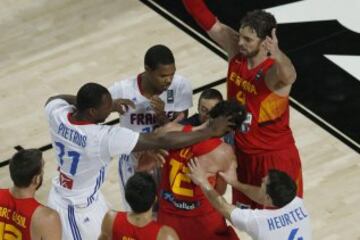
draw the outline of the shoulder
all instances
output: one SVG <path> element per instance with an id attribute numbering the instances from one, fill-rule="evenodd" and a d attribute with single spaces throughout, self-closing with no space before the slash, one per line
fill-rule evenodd
<path id="1" fill-rule="evenodd" d="M 59 98 L 55 98 L 48 101 L 45 106 L 45 111 L 46 109 L 47 113 L 50 113 L 55 110 L 58 109 L 65 107 L 67 107 L 72 106 L 69 103 L 64 100 Z"/>
<path id="2" fill-rule="evenodd" d="M 174 87 L 179 86 L 186 86 L 190 85 L 190 80 L 189 80 L 183 76 L 181 75 L 175 74 L 173 78 L 173 85 Z"/>
<path id="3" fill-rule="evenodd" d="M 157 236 L 157 240 L 178 240 L 179 238 L 176 232 L 173 228 L 169 227 L 170 226 L 162 225 L 160 229 Z"/>
<path id="4" fill-rule="evenodd" d="M 32 222 L 33 226 L 43 228 L 49 226 L 53 227 L 57 225 L 58 227 L 60 224 L 60 218 L 58 213 L 54 210 L 48 207 L 41 205 L 34 211 Z"/>
<path id="5" fill-rule="evenodd" d="M 103 219 L 103 224 L 109 224 L 107 225 L 112 226 L 113 223 L 118 214 L 118 212 L 111 210 L 109 211 L 108 211 L 105 215 Z"/>
<path id="6" fill-rule="evenodd" d="M 134 88 L 134 87 L 136 83 L 136 77 L 131 77 L 133 78 L 128 78 L 114 82 L 108 89 L 112 96 L 117 95 L 115 94 L 120 94 L 123 90 L 127 90 L 130 88 Z"/>

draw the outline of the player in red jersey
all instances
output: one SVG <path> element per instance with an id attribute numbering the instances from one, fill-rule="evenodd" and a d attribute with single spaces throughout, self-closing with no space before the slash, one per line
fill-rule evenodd
<path id="1" fill-rule="evenodd" d="M 212 138 L 186 148 L 175 150 L 171 150 L 162 171 L 162 180 L 160 184 L 158 221 L 174 228 L 182 239 L 210 239 L 214 240 L 219 239 L 238 239 L 233 229 L 226 224 L 224 217 L 213 208 L 199 187 L 195 185 L 187 175 L 189 171 L 187 164 L 192 157 L 199 157 L 199 161 L 201 166 L 208 175 L 209 182 L 214 186 L 221 195 L 226 191 L 226 182 L 216 174 L 220 171 L 226 172 L 231 169 L 231 165 L 236 165 L 236 158 L 232 146 L 223 142 L 220 138 Z M 234 117 L 237 126 L 241 126 L 245 118 L 246 114 L 245 108 L 234 102 L 222 101 L 215 106 L 209 113 L 210 118 L 222 115 L 230 115 Z M 184 132 L 191 131 L 193 126 L 186 125 L 182 128 Z"/>
<path id="2" fill-rule="evenodd" d="M 223 24 L 209 11 L 202 0 L 182 0 L 188 11 L 213 40 L 217 42 L 228 54 L 229 65 L 227 79 L 227 91 L 228 99 L 233 99 L 245 105 L 252 116 L 250 131 L 246 132 L 237 131 L 235 135 L 235 143 L 238 162 L 238 179 L 245 183 L 260 186 L 262 178 L 266 175 L 269 169 L 276 169 L 286 172 L 297 184 L 298 190 L 297 195 L 302 197 L 303 193 L 301 163 L 298 151 L 289 124 L 289 94 L 296 77 L 296 72 L 290 60 L 279 48 L 276 33 L 276 21 L 273 15 L 261 10 L 249 11 L 242 20 L 240 28 L 238 32 Z M 233 190 L 233 202 L 243 207 L 262 208 L 262 206 L 254 202 L 238 191 Z"/>
<path id="3" fill-rule="evenodd" d="M 18 151 L 12 158 L 9 165 L 10 173 L 11 178 L 14 184 L 10 189 L 0 189 L 0 239 L 35 240 L 61 240 L 61 225 L 59 216 L 55 211 L 42 205 L 34 199 L 35 191 L 41 186 L 43 177 L 43 167 L 44 163 L 41 151 L 34 149 Z"/>
<path id="4" fill-rule="evenodd" d="M 136 172 L 127 182 L 125 188 L 125 197 L 133 212 L 121 212 L 109 211 L 105 216 L 103 221 L 101 234 L 98 240 L 166 240 L 177 240 L 179 239 L 176 233 L 172 228 L 156 222 L 152 219 L 152 212 L 151 208 L 156 200 L 156 185 L 154 180 L 151 175 L 143 172 Z"/>

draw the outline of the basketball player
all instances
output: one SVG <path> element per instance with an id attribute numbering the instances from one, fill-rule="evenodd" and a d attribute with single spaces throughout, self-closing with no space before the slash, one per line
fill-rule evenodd
<path id="1" fill-rule="evenodd" d="M 180 112 L 184 112 L 186 117 L 189 108 L 192 107 L 192 88 L 189 81 L 181 76 L 175 74 L 176 70 L 174 56 L 170 49 L 163 45 L 155 45 L 148 49 L 144 58 L 144 67 L 145 71 L 132 78 L 121 80 L 112 85 L 109 89 L 113 99 L 128 99 L 134 102 L 134 108 L 127 108 L 127 111 L 120 115 L 120 125 L 138 132 L 152 132 L 155 127 L 160 126 L 175 118 Z M 128 155 L 124 154 L 120 156 L 119 164 L 120 188 L 124 210 L 129 211 L 130 209 L 124 198 L 124 187 L 128 178 L 133 175 L 137 166 L 138 160 L 134 154 Z"/>
<path id="2" fill-rule="evenodd" d="M 95 239 L 100 235 L 101 222 L 108 208 L 102 195 L 99 190 L 103 183 L 106 176 L 107 166 L 112 157 L 122 154 L 128 154 L 132 151 L 140 151 L 161 148 L 176 148 L 183 147 L 214 136 L 219 136 L 225 133 L 231 124 L 227 118 L 218 118 L 205 129 L 190 133 L 173 132 L 164 134 L 160 131 L 160 133 L 138 133 L 131 130 L 117 126 L 100 125 L 109 115 L 113 108 L 113 102 L 109 91 L 104 87 L 95 83 L 87 83 L 81 87 L 76 96 L 68 95 L 61 95 L 52 97 L 47 101 L 45 109 L 50 127 L 52 142 L 57 154 L 57 160 L 59 168 L 59 175 L 54 178 L 48 201 L 49 206 L 59 212 L 63 229 L 63 239 L 84 239 L 88 240 Z"/>
<path id="3" fill-rule="evenodd" d="M 250 12 L 242 19 L 240 28 L 238 32 L 223 24 L 209 11 L 202 0 L 182 0 L 188 11 L 213 40 L 217 42 L 227 53 L 229 64 L 227 79 L 227 96 L 229 100 L 233 99 L 246 106 L 247 110 L 252 114 L 252 120 L 249 132 L 236 131 L 235 136 L 235 143 L 238 162 L 238 177 L 242 182 L 260 186 L 262 179 L 267 173 L 272 168 L 284 171 L 297 183 L 298 189 L 297 195 L 302 197 L 303 193 L 301 162 L 289 124 L 289 94 L 296 77 L 296 72 L 290 60 L 279 48 L 276 33 L 276 21 L 273 15 L 262 10 L 257 10 Z M 243 207 L 262 208 L 239 191 L 233 190 L 233 202 Z"/>
<path id="4" fill-rule="evenodd" d="M 277 239 L 296 239 L 311 240 L 311 231 L 309 214 L 304 206 L 303 200 L 296 196 L 296 183 L 284 172 L 277 170 L 269 170 L 268 174 L 263 178 L 261 187 L 245 184 L 238 181 L 235 167 L 231 167 L 231 170 L 226 173 L 219 173 L 223 178 L 236 189 L 241 192 L 254 201 L 270 209 L 242 209 L 227 203 L 224 198 L 217 193 L 207 179 L 207 174 L 202 168 L 199 159 L 192 159 L 188 165 L 190 172 L 188 175 L 194 183 L 198 184 L 211 204 L 238 229 L 246 232 L 254 239 L 260 240 Z"/>
<path id="5" fill-rule="evenodd" d="M 125 188 L 125 197 L 131 208 L 131 212 L 120 212 L 110 211 L 106 214 L 102 223 L 102 231 L 99 240 L 116 240 L 120 239 L 147 240 L 175 240 L 179 239 L 175 231 L 170 227 L 155 222 L 152 217 L 152 207 L 156 200 L 156 195 L 157 191 L 155 181 L 150 174 L 142 172 L 138 172 L 128 179 Z"/>
<path id="6" fill-rule="evenodd" d="M 182 149 L 176 150 L 171 150 L 166 162 L 163 168 L 160 188 L 158 220 L 161 223 L 166 224 L 174 228 L 179 235 L 180 239 L 238 239 L 232 228 L 227 226 L 224 217 L 214 209 L 202 193 L 200 188 L 193 184 L 186 174 L 190 172 L 186 166 L 189 160 L 194 156 L 198 156 L 201 166 L 208 175 L 209 180 L 221 195 L 226 191 L 226 184 L 221 177 L 216 177 L 219 171 L 227 172 L 233 164 L 236 169 L 236 158 L 232 146 L 223 142 L 220 138 L 212 138 Z M 241 126 L 246 117 L 246 112 L 243 106 L 233 102 L 222 101 L 212 108 L 208 115 L 212 118 L 222 115 L 230 115 L 234 117 L 237 127 Z M 191 125 L 185 125 L 183 131 L 191 131 Z"/>
<path id="7" fill-rule="evenodd" d="M 40 204 L 34 197 L 35 193 L 40 187 L 42 183 L 44 162 L 41 151 L 36 149 L 28 149 L 17 152 L 12 158 L 9 165 L 10 175 L 14 185 L 9 189 L 0 189 L 0 239 L 8 240 L 12 239 L 29 240 L 61 240 L 61 225 L 59 215 L 53 210 Z"/>

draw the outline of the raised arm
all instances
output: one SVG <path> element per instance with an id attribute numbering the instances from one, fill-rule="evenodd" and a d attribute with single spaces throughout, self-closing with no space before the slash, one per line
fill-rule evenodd
<path id="1" fill-rule="evenodd" d="M 195 19 L 199 26 L 203 28 L 207 33 L 210 37 L 212 39 L 224 49 L 227 53 L 229 61 L 233 57 L 238 54 L 238 33 L 230 27 L 223 24 L 211 13 L 205 4 L 203 0 L 182 0 L 185 7 L 191 16 Z"/>
<path id="2" fill-rule="evenodd" d="M 272 29 L 272 37 L 266 37 L 265 46 L 270 53 L 270 57 L 274 59 L 275 61 L 274 65 L 270 68 L 265 77 L 265 81 L 268 87 L 273 91 L 281 95 L 287 95 L 290 93 L 290 89 L 292 85 L 295 81 L 297 75 L 294 67 L 290 59 L 279 49 L 277 36 L 276 35 L 276 29 Z"/>

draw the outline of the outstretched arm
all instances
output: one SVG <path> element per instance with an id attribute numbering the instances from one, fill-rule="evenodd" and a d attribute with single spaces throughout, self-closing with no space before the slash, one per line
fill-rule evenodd
<path id="1" fill-rule="evenodd" d="M 196 21 L 199 25 L 201 27 L 206 31 L 209 36 L 227 52 L 229 60 L 235 56 L 238 52 L 238 45 L 237 47 L 238 39 L 238 33 L 230 27 L 223 24 L 211 13 L 205 4 L 203 0 L 183 0 L 183 4 L 189 13 Z"/>
<path id="2" fill-rule="evenodd" d="M 234 122 L 231 122 L 231 117 L 219 117 L 212 120 L 206 128 L 197 131 L 187 132 L 169 132 L 165 133 L 165 134 L 161 132 L 143 133 L 140 134 L 138 141 L 133 151 L 139 151 L 155 149 L 163 148 L 164 149 L 176 149 L 188 146 L 194 144 L 211 137 L 217 137 L 222 136 L 226 133 L 230 131 L 232 126 L 234 126 Z"/>
<path id="3" fill-rule="evenodd" d="M 208 181 L 207 178 L 206 174 L 202 168 L 200 166 L 197 158 L 191 160 L 188 164 L 188 166 L 190 170 L 190 174 L 187 175 L 192 179 L 192 180 L 195 184 L 199 185 L 207 198 L 213 206 L 218 211 L 227 219 L 231 221 L 231 213 L 236 207 L 226 202 L 226 200 L 216 191 L 214 189 Z"/>
<path id="4" fill-rule="evenodd" d="M 220 172 L 219 175 L 229 184 L 234 188 L 239 191 L 243 193 L 252 200 L 260 204 L 264 205 L 264 196 L 261 192 L 261 188 L 259 187 L 246 184 L 244 184 L 238 181 L 236 170 L 236 165 L 231 165 L 230 169 L 226 172 Z"/>

